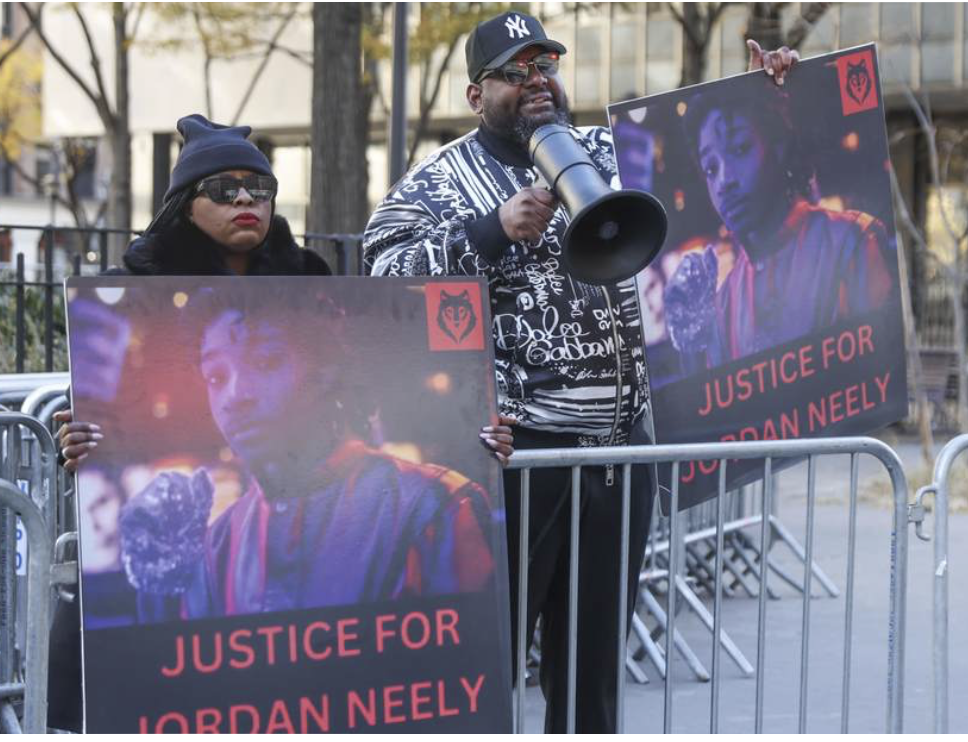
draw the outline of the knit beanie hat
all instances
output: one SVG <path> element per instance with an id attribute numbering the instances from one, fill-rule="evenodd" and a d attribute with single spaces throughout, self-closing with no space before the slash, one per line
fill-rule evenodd
<path id="1" fill-rule="evenodd" d="M 211 122 L 198 113 L 178 119 L 177 130 L 183 136 L 184 143 L 171 175 L 169 187 L 164 197 L 164 203 L 169 202 L 176 193 L 210 175 L 229 170 L 245 170 L 272 176 L 270 163 L 264 154 L 246 138 L 251 134 L 251 126 L 227 126 Z"/>

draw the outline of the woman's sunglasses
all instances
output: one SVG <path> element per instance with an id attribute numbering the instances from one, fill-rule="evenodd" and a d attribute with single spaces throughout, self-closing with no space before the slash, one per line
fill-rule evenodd
<path id="1" fill-rule="evenodd" d="M 271 175 L 250 174 L 241 179 L 230 176 L 222 175 L 207 178 L 199 182 L 195 190 L 195 194 L 204 193 L 211 201 L 220 204 L 234 203 L 243 187 L 254 201 L 269 201 L 276 196 L 278 189 L 278 181 Z"/>
<path id="2" fill-rule="evenodd" d="M 557 73 L 559 66 L 559 55 L 553 51 L 535 56 L 532 60 L 512 60 L 483 76 L 481 80 L 491 77 L 501 76 L 508 85 L 517 86 L 525 83 L 530 73 L 530 69 L 533 65 L 539 74 L 546 77 Z"/>

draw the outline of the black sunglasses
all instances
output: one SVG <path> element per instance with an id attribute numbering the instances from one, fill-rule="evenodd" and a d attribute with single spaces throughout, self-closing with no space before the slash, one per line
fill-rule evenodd
<path id="1" fill-rule="evenodd" d="M 204 179 L 197 184 L 195 194 L 204 193 L 212 201 L 219 204 L 225 204 L 234 202 L 243 188 L 256 202 L 272 200 L 276 195 L 278 190 L 278 182 L 272 175 L 250 174 L 241 179 L 225 175 L 220 175 Z"/>
<path id="2" fill-rule="evenodd" d="M 481 81 L 486 78 L 499 76 L 503 78 L 506 83 L 513 86 L 523 85 L 527 80 L 533 65 L 539 74 L 546 77 L 557 73 L 559 66 L 559 55 L 553 51 L 535 56 L 532 60 L 512 60 L 482 76 Z"/>

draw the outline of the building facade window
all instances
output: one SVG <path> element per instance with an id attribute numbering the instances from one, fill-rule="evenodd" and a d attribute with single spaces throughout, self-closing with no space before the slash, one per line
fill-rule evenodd
<path id="1" fill-rule="evenodd" d="M 956 51 L 955 38 L 957 5 L 949 3 L 923 3 L 921 7 L 921 27 L 922 31 L 921 56 L 921 84 L 942 83 L 950 83 L 954 82 Z"/>
<path id="2" fill-rule="evenodd" d="M 13 17 L 14 3 L 9 2 L 5 2 L 0 5 L 0 38 L 7 39 L 13 37 Z"/>
<path id="3" fill-rule="evenodd" d="M 845 48 L 867 43 L 875 37 L 874 18 L 876 9 L 872 3 L 842 3 L 840 7 L 840 33 L 839 46 Z"/>
<path id="4" fill-rule="evenodd" d="M 576 31 L 576 52 L 575 57 L 576 79 L 575 102 L 580 105 L 590 105 L 603 103 L 601 86 L 603 53 L 602 46 L 602 29 L 598 22 L 579 25 Z"/>
<path id="5" fill-rule="evenodd" d="M 681 30 L 676 22 L 665 9 L 657 9 L 650 4 L 648 8 L 646 40 L 647 60 L 646 64 L 647 90 L 649 94 L 670 90 L 677 87 L 680 77 L 679 61 L 676 52 L 676 44 L 681 40 Z"/>
<path id="6" fill-rule="evenodd" d="M 913 53 L 919 41 L 916 18 L 914 13 L 915 3 L 885 3 L 880 5 L 880 39 L 879 50 L 882 73 L 886 82 L 910 86 L 914 80 L 912 68 L 913 64 Z"/>
<path id="7" fill-rule="evenodd" d="M 610 71 L 610 100 L 615 101 L 633 98 L 641 95 L 643 91 L 639 90 L 637 79 L 637 55 L 638 45 L 637 41 L 638 27 L 634 16 L 624 11 L 613 16 L 611 20 Z"/>
<path id="8" fill-rule="evenodd" d="M 725 11 L 721 21 L 721 65 L 720 76 L 728 76 L 745 72 L 747 68 L 747 56 L 744 38 L 747 24 L 747 7 L 730 8 Z M 706 78 L 710 77 L 708 68 Z"/>

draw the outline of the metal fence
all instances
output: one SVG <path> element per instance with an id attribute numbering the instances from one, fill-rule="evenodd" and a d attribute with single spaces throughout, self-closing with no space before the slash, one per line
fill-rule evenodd
<path id="1" fill-rule="evenodd" d="M 671 464 L 674 483 L 681 463 L 718 460 L 720 471 L 718 498 L 704 509 L 713 511 L 712 620 L 713 647 L 709 717 L 709 731 L 719 731 L 724 638 L 723 617 L 724 580 L 731 574 L 726 565 L 729 520 L 759 531 L 756 546 L 761 557 L 752 562 L 746 576 L 757 582 L 757 646 L 753 673 L 755 677 L 754 730 L 763 732 L 765 664 L 770 647 L 766 621 L 770 592 L 765 583 L 772 570 L 767 557 L 776 539 L 772 516 L 777 496 L 773 474 L 783 460 L 806 460 L 806 530 L 803 565 L 813 565 L 817 460 L 828 455 L 850 456 L 845 603 L 840 726 L 843 733 L 850 729 L 854 618 L 859 458 L 868 455 L 881 463 L 890 477 L 893 491 L 893 520 L 888 583 L 890 610 L 884 617 L 887 633 L 887 658 L 885 731 L 903 732 L 908 523 L 915 522 L 920 533 L 924 512 L 920 502 L 930 492 L 936 497 L 934 678 L 935 730 L 947 731 L 947 486 L 953 461 L 968 445 L 967 434 L 950 442 L 938 457 L 933 484 L 919 491 L 917 503 L 909 505 L 905 475 L 897 455 L 885 443 L 869 438 L 854 438 L 516 452 L 511 464 L 522 471 L 521 523 L 528 522 L 530 470 L 543 467 L 572 468 L 571 517 L 571 568 L 568 730 L 574 731 L 577 664 L 577 577 L 581 467 L 614 464 L 623 468 L 621 553 L 628 553 L 630 500 L 629 469 L 633 464 Z M 0 725 L 6 731 L 44 731 L 46 716 L 47 640 L 52 590 L 77 583 L 77 563 L 51 559 L 54 542 L 74 537 L 70 483 L 54 465 L 54 442 L 45 424 L 56 407 L 64 403 L 61 379 L 23 395 L 21 405 L 35 414 L 0 412 L 0 539 Z M 678 634 L 675 605 L 681 589 L 682 550 L 669 547 L 665 593 L 663 731 L 672 732 L 676 713 L 676 683 L 671 662 Z M 805 568 L 798 585 L 802 598 L 798 730 L 807 732 L 811 594 L 816 571 Z M 704 511 L 678 512 L 678 486 L 672 485 L 668 528 L 668 544 L 684 542 L 688 536 L 706 538 L 710 515 Z M 763 486 L 756 489 L 726 494 L 724 471 L 736 459 L 763 459 Z M 527 643 L 520 640 L 515 660 L 517 729 L 523 732 Z M 16 539 L 10 538 L 14 514 L 22 519 L 30 542 L 25 575 L 16 575 Z M 624 729 L 627 644 L 623 637 L 615 648 L 618 659 L 618 729 Z M 518 635 L 523 637 L 527 605 L 527 561 L 520 565 Z M 627 574 L 616 575 L 622 605 L 628 605 Z M 527 554 L 527 529 L 521 528 L 521 554 Z M 618 636 L 626 637 L 625 611 Z M 15 707 L 24 699 L 20 722 Z"/>
<path id="2" fill-rule="evenodd" d="M 97 274 L 109 268 L 109 235 L 116 234 L 132 237 L 140 235 L 139 231 L 102 228 L 88 228 L 0 224 L 0 235 L 21 231 L 36 233 L 42 264 L 28 266 L 23 253 L 17 253 L 9 264 L 0 263 L 0 305 L 4 304 L 5 292 L 13 292 L 13 372 L 22 373 L 26 370 L 28 351 L 28 328 L 33 325 L 38 327 L 43 349 L 42 367 L 28 370 L 50 372 L 62 370 L 55 359 L 55 348 L 59 345 L 66 348 L 62 300 L 62 282 L 68 275 Z M 335 274 L 340 275 L 362 275 L 363 267 L 361 256 L 362 234 L 307 234 L 296 237 L 306 247 L 335 258 Z M 31 303 L 28 299 L 28 292 L 39 292 L 42 296 L 40 316 L 27 317 Z M 54 260 L 58 250 L 65 260 Z M 66 242 L 67 248 L 57 247 Z"/>
<path id="3" fill-rule="evenodd" d="M 54 574 L 51 570 L 51 551 L 57 521 L 53 513 L 57 507 L 58 479 L 55 444 L 48 429 L 34 417 L 20 413 L 0 412 L 0 560 L 0 726 L 6 732 L 21 731 L 21 726 L 13 707 L 14 700 L 23 696 L 24 702 L 22 729 L 30 734 L 46 732 L 47 708 L 48 633 L 51 604 L 50 591 Z M 24 555 L 23 539 L 17 537 L 17 517 L 22 522 L 26 535 L 26 565 L 18 564 Z M 22 663 L 19 651 L 21 647 L 26 651 Z M 23 591 L 27 594 L 25 600 L 16 599 Z"/>
<path id="4" fill-rule="evenodd" d="M 761 510 L 763 481 L 725 492 L 725 519 L 720 547 L 717 528 L 718 498 L 685 510 L 677 539 L 673 542 L 669 518 L 662 515 L 657 500 L 654 506 L 644 565 L 639 575 L 639 612 L 632 615 L 631 632 L 642 648 L 629 656 L 626 665 L 634 681 L 641 684 L 649 683 L 645 670 L 635 663 L 648 659 L 665 679 L 670 660 L 653 633 L 664 634 L 668 629 L 667 615 L 656 596 L 671 579 L 675 580 L 678 594 L 690 611 L 710 633 L 714 631 L 714 619 L 700 595 L 714 596 L 717 555 L 722 554 L 722 595 L 732 598 L 742 594 L 754 598 L 760 596 L 759 562 L 765 559 L 768 570 L 797 591 L 802 591 L 802 584 L 780 565 L 773 553 L 763 554 L 756 542 L 746 532 L 762 526 L 764 516 Z M 771 548 L 778 543 L 785 543 L 799 562 L 806 564 L 804 549 L 777 515 L 777 498 L 772 498 L 770 511 L 766 516 Z M 673 635 L 674 646 L 698 681 L 707 682 L 712 676 L 684 636 L 677 631 Z M 728 633 L 721 632 L 721 645 L 745 677 L 754 676 L 755 669 Z M 810 566 L 824 591 L 833 598 L 839 596 L 839 589 L 814 561 Z M 674 549 L 678 554 L 676 574 L 671 572 L 670 555 Z M 765 587 L 769 599 L 779 598 L 777 591 L 767 583 Z M 651 631 L 643 619 L 646 615 L 655 618 L 656 628 Z M 776 489 L 776 474 L 769 485 Z"/>
<path id="5" fill-rule="evenodd" d="M 885 444 L 869 437 L 765 442 L 722 443 L 571 450 L 519 451 L 511 459 L 511 467 L 527 470 L 550 467 L 572 468 L 571 518 L 567 732 L 575 731 L 577 655 L 577 627 L 580 472 L 583 466 L 623 465 L 621 555 L 629 551 L 630 467 L 634 464 L 671 464 L 670 541 L 678 543 L 684 515 L 678 512 L 680 464 L 691 461 L 719 461 L 720 472 L 716 521 L 716 554 L 713 621 L 712 689 L 709 728 L 711 733 L 719 730 L 720 708 L 724 536 L 727 504 L 725 470 L 731 460 L 764 459 L 761 513 L 771 513 L 773 461 L 806 458 L 808 466 L 805 565 L 813 564 L 816 458 L 823 455 L 851 455 L 845 637 L 841 722 L 842 732 L 849 730 L 851 659 L 850 637 L 852 633 L 856 536 L 858 455 L 871 455 L 883 464 L 891 479 L 894 497 L 894 526 L 892 534 L 890 574 L 890 612 L 887 618 L 888 642 L 887 701 L 886 732 L 903 731 L 903 690 L 908 510 L 906 477 L 898 456 Z M 767 598 L 767 560 L 761 558 L 757 577 L 760 581 L 756 670 L 755 732 L 763 732 Z M 810 635 L 810 609 L 814 569 L 804 569 L 798 731 L 806 733 Z M 618 647 L 618 732 L 624 730 L 624 705 L 626 674 L 626 640 L 627 573 L 624 567 L 618 578 L 621 620 Z M 674 645 L 679 550 L 669 550 L 669 584 L 666 607 L 665 656 L 671 659 Z M 521 527 L 517 635 L 524 637 L 527 612 L 527 528 Z M 516 662 L 516 731 L 524 732 L 525 677 L 527 641 L 519 641 Z M 671 667 L 665 674 L 663 732 L 672 732 L 674 713 Z M 530 476 L 522 474 L 520 523 L 528 523 Z M 770 548 L 771 518 L 760 518 L 760 554 L 767 555 Z"/>
<path id="6" fill-rule="evenodd" d="M 949 488 L 951 471 L 958 456 L 968 450 L 968 434 L 963 434 L 949 441 L 937 456 L 934 469 L 932 483 L 921 488 L 916 495 L 915 508 L 922 509 L 925 496 L 934 495 L 935 517 L 933 601 L 934 626 L 932 662 L 934 673 L 934 733 L 948 733 L 949 709 L 949 675 L 948 668 L 949 646 L 948 628 L 949 614 L 948 587 L 948 532 Z M 919 527 L 918 537 L 925 538 Z"/>

